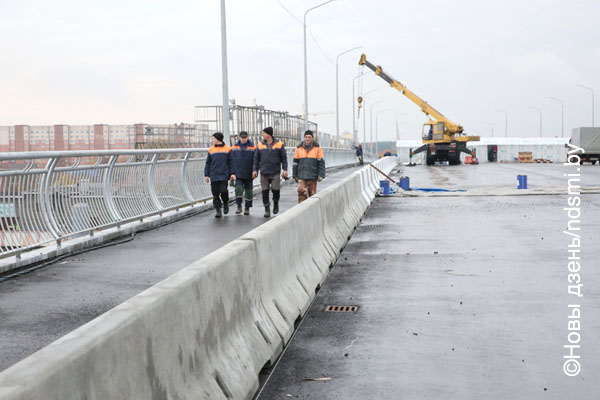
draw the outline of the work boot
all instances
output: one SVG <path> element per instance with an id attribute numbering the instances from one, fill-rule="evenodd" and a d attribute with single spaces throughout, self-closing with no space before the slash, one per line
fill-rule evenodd
<path id="1" fill-rule="evenodd" d="M 223 205 L 223 214 L 228 214 L 229 210 L 229 204 L 226 202 L 224 202 Z"/>
<path id="2" fill-rule="evenodd" d="M 279 208 L 278 201 L 274 201 L 273 214 L 277 214 L 279 212 Z"/>
<path id="3" fill-rule="evenodd" d="M 215 218 L 221 218 L 222 216 L 221 208 L 216 208 L 216 211 Z"/>
<path id="4" fill-rule="evenodd" d="M 240 214 L 242 213 L 242 206 L 241 204 L 237 204 L 237 208 L 235 213 L 239 215 Z"/>
<path id="5" fill-rule="evenodd" d="M 250 208 L 246 207 L 244 210 L 244 215 L 249 215 L 250 213 Z"/>
<path id="6" fill-rule="evenodd" d="M 265 210 L 264 217 L 266 218 L 270 217 L 270 208 L 269 206 L 265 206 Z"/>

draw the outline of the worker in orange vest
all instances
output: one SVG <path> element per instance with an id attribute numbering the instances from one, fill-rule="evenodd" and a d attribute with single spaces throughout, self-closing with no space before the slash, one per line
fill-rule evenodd
<path id="1" fill-rule="evenodd" d="M 300 203 L 317 192 L 317 182 L 321 182 L 325 177 L 325 162 L 322 149 L 319 144 L 314 141 L 314 135 L 312 131 L 307 130 L 304 135 L 304 140 L 299 144 L 295 150 L 293 165 L 293 178 L 298 184 L 297 190 L 298 196 L 298 203 Z"/>

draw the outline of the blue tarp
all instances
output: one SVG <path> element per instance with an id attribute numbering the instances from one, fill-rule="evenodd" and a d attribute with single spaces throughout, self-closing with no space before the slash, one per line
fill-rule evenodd
<path id="1" fill-rule="evenodd" d="M 412 190 L 427 192 L 466 192 L 466 190 L 459 189 L 455 190 L 451 190 L 438 188 L 412 188 Z"/>

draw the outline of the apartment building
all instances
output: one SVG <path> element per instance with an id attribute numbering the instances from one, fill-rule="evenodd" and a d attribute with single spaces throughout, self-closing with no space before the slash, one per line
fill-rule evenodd
<path id="1" fill-rule="evenodd" d="M 187 124 L 153 125 L 138 123 L 139 124 L 119 125 L 98 124 L 90 125 L 67 125 L 63 124 L 39 126 L 22 125 L 6 126 L 0 126 L 0 152 L 58 151 L 107 150 L 164 147 L 203 147 L 210 144 L 208 139 L 210 135 L 207 126 L 201 124 L 191 125 Z"/>

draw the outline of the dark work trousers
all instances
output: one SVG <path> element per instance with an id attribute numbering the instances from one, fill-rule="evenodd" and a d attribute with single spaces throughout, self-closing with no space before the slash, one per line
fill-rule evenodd
<path id="1" fill-rule="evenodd" d="M 252 179 L 241 179 L 237 178 L 235 182 L 235 186 L 236 204 L 241 205 L 244 198 L 245 198 L 245 208 L 249 208 L 252 207 L 253 191 L 253 183 Z"/>
<path id="2" fill-rule="evenodd" d="M 263 202 L 264 207 L 270 207 L 269 194 L 269 189 L 271 189 L 273 196 L 273 201 L 278 202 L 280 198 L 280 174 L 272 175 L 263 175 L 261 172 L 260 178 L 262 194 Z"/>
<path id="3" fill-rule="evenodd" d="M 213 197 L 213 204 L 216 209 L 220 209 L 223 203 L 228 203 L 229 199 L 228 188 L 228 181 L 211 181 L 211 190 Z"/>

